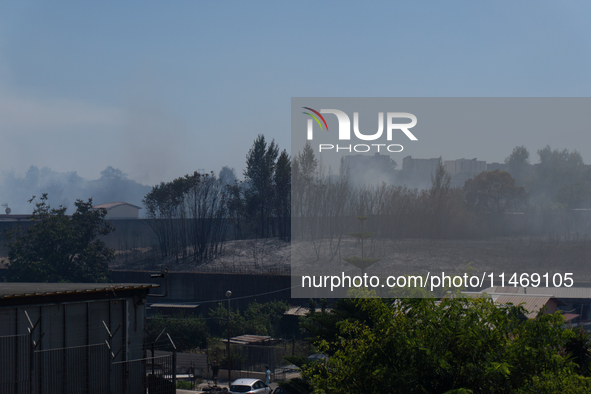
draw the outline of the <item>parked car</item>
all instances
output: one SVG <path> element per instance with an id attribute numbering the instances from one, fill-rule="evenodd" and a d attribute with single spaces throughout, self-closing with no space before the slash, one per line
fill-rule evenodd
<path id="1" fill-rule="evenodd" d="M 271 394 L 271 389 L 262 381 L 258 379 L 252 379 L 242 378 L 236 380 L 231 384 L 229 393 L 236 394 Z"/>
<path id="2" fill-rule="evenodd" d="M 307 360 L 311 362 L 319 362 L 325 364 L 328 362 L 328 355 L 324 354 L 312 354 L 307 357 Z"/>

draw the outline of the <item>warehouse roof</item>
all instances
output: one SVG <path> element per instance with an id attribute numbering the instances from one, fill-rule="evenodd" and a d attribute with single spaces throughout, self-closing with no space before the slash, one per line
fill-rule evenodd
<path id="1" fill-rule="evenodd" d="M 138 209 L 142 209 L 142 208 L 136 205 L 125 202 L 113 202 L 109 203 L 101 204 L 93 206 L 93 208 L 98 209 L 98 208 L 111 209 L 117 206 L 126 205 L 128 205 L 134 207 Z"/>
<path id="2" fill-rule="evenodd" d="M 566 298 L 583 299 L 591 299 L 591 288 L 585 287 L 529 287 L 525 288 L 521 287 L 508 287 L 494 286 L 481 291 L 484 293 L 493 294 L 523 294 L 540 296 L 547 295 L 562 299 Z"/>
<path id="3" fill-rule="evenodd" d="M 70 294 L 83 294 L 105 292 L 112 292 L 124 290 L 132 290 L 156 288 L 160 286 L 156 284 L 139 284 L 135 283 L 127 284 L 93 283 L 0 283 L 0 299 L 9 299 L 38 296 L 50 296 Z"/>

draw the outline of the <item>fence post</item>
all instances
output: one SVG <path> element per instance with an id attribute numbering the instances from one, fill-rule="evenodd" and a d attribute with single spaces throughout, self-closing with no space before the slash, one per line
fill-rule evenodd
<path id="1" fill-rule="evenodd" d="M 35 377 L 34 371 L 35 367 L 34 356 L 34 351 L 35 347 L 33 346 L 34 342 L 33 336 L 33 332 L 31 331 L 29 335 L 29 346 L 30 368 L 30 373 L 29 377 L 30 385 L 30 390 L 31 394 L 35 394 L 34 387 L 34 375 Z"/>
<path id="2" fill-rule="evenodd" d="M 173 385 L 175 388 L 176 391 L 177 381 L 176 376 L 177 356 L 177 352 L 176 348 L 173 349 L 172 368 L 172 379 Z"/>
<path id="3" fill-rule="evenodd" d="M 177 353 L 177 348 L 173 341 L 172 340 L 169 334 L 168 333 L 166 334 L 173 348 L 172 370 L 172 381 L 175 389 L 176 391 L 176 365 L 177 357 L 176 359 Z"/>

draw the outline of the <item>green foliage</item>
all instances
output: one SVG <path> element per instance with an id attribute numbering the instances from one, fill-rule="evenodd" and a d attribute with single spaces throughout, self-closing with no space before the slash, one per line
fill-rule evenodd
<path id="1" fill-rule="evenodd" d="M 160 314 L 149 319 L 146 328 L 147 338 L 146 342 L 149 343 L 153 342 L 163 330 L 170 335 L 179 351 L 185 351 L 196 348 L 205 348 L 209 332 L 208 328 L 205 322 L 202 318 L 193 316 L 188 316 L 182 313 L 179 313 L 170 318 L 165 318 Z M 167 338 L 161 336 L 159 340 L 160 344 L 168 342 Z"/>
<path id="2" fill-rule="evenodd" d="M 35 209 L 31 218 L 35 223 L 23 233 L 13 232 L 7 234 L 10 242 L 8 255 L 9 263 L 8 277 L 10 281 L 23 282 L 107 282 L 108 262 L 114 257 L 114 253 L 99 237 L 115 230 L 105 221 L 106 209 L 92 209 L 92 198 L 87 201 L 77 200 L 75 204 L 76 210 L 72 216 L 67 216 L 65 207 L 51 208 L 47 201 L 47 194 L 43 194 L 38 202 L 34 196 L 29 202 L 35 202 Z"/>
<path id="3" fill-rule="evenodd" d="M 246 329 L 251 331 L 251 333 L 258 335 L 278 336 L 277 331 L 280 322 L 284 314 L 289 308 L 288 304 L 283 301 L 278 301 L 263 303 L 259 303 L 255 301 L 249 305 L 247 309 L 244 312 L 244 316 L 246 320 Z"/>
<path id="4" fill-rule="evenodd" d="M 285 149 L 280 154 L 277 160 L 273 183 L 275 191 L 274 196 L 273 209 L 274 215 L 277 219 L 277 225 L 279 237 L 284 240 L 289 241 L 291 236 L 291 160 Z"/>
<path id="5" fill-rule="evenodd" d="M 516 184 L 523 186 L 527 180 L 529 176 L 529 153 L 525 146 L 516 146 L 513 150 L 511 154 L 505 159 L 505 164 L 507 164 L 507 170 L 516 181 Z"/>
<path id="6" fill-rule="evenodd" d="M 178 389 L 183 389 L 188 390 L 192 389 L 192 385 L 191 382 L 181 380 L 177 380 L 176 387 Z"/>
<path id="7" fill-rule="evenodd" d="M 591 333 L 585 331 L 583 327 L 577 328 L 579 329 L 573 328 L 566 332 L 568 338 L 565 347 L 565 351 L 571 356 L 573 361 L 577 364 L 577 372 L 582 375 L 589 376 L 591 375 Z"/>
<path id="8" fill-rule="evenodd" d="M 277 330 L 284 313 L 288 308 L 287 303 L 282 301 L 276 301 L 264 303 L 259 303 L 255 301 L 249 305 L 242 315 L 239 310 L 230 309 L 230 336 L 237 336 L 247 334 L 273 336 L 278 336 Z M 211 330 L 214 335 L 219 335 L 225 338 L 227 335 L 228 313 L 225 303 L 219 303 L 216 309 L 210 309 L 209 313 Z"/>
<path id="9" fill-rule="evenodd" d="M 588 392 L 591 381 L 576 373 L 576 366 L 564 353 L 564 347 L 570 335 L 562 326 L 564 319 L 560 314 L 546 314 L 534 319 L 525 320 L 521 317 L 524 311 L 521 307 L 496 305 L 488 298 L 470 299 L 449 298 L 436 303 L 434 299 L 407 299 L 391 300 L 376 298 L 346 299 L 334 305 L 332 313 L 310 315 L 307 327 L 313 336 L 314 344 L 331 356 L 328 365 L 315 364 L 305 367 L 301 376 L 314 386 L 317 393 L 361 393 L 389 391 L 400 393 L 446 393 L 578 392 L 568 390 L 575 388 L 581 392 Z"/>
<path id="10" fill-rule="evenodd" d="M 263 238 L 269 236 L 269 221 L 273 208 L 274 193 L 273 180 L 279 150 L 273 139 L 268 145 L 263 134 L 260 134 L 247 154 L 246 168 L 244 172 L 245 181 L 249 186 L 245 191 L 246 208 L 248 213 L 252 216 L 255 221 L 257 228 L 257 233 Z"/>
<path id="11" fill-rule="evenodd" d="M 493 171 L 485 171 L 466 181 L 463 188 L 465 199 L 468 205 L 481 212 L 490 213 L 496 216 L 500 215 L 507 211 L 521 207 L 525 204 L 527 196 L 523 187 L 519 187 L 515 186 L 515 181 L 510 174 L 504 171 L 495 170 Z"/>
<path id="12" fill-rule="evenodd" d="M 228 310 L 225 303 L 220 302 L 215 309 L 209 309 L 209 318 L 208 322 L 212 336 L 219 336 L 226 338 L 228 334 L 227 332 L 228 326 Z M 241 316 L 239 310 L 230 307 L 230 336 L 236 336 L 244 334 L 245 320 L 243 316 Z"/>

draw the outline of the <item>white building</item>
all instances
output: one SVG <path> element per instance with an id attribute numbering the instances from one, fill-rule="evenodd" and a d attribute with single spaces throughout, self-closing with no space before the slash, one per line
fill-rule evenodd
<path id="1" fill-rule="evenodd" d="M 115 219 L 139 219 L 139 210 L 141 207 L 125 202 L 114 202 L 92 206 L 96 209 L 103 208 L 107 210 L 107 214 L 105 218 L 106 220 Z"/>

